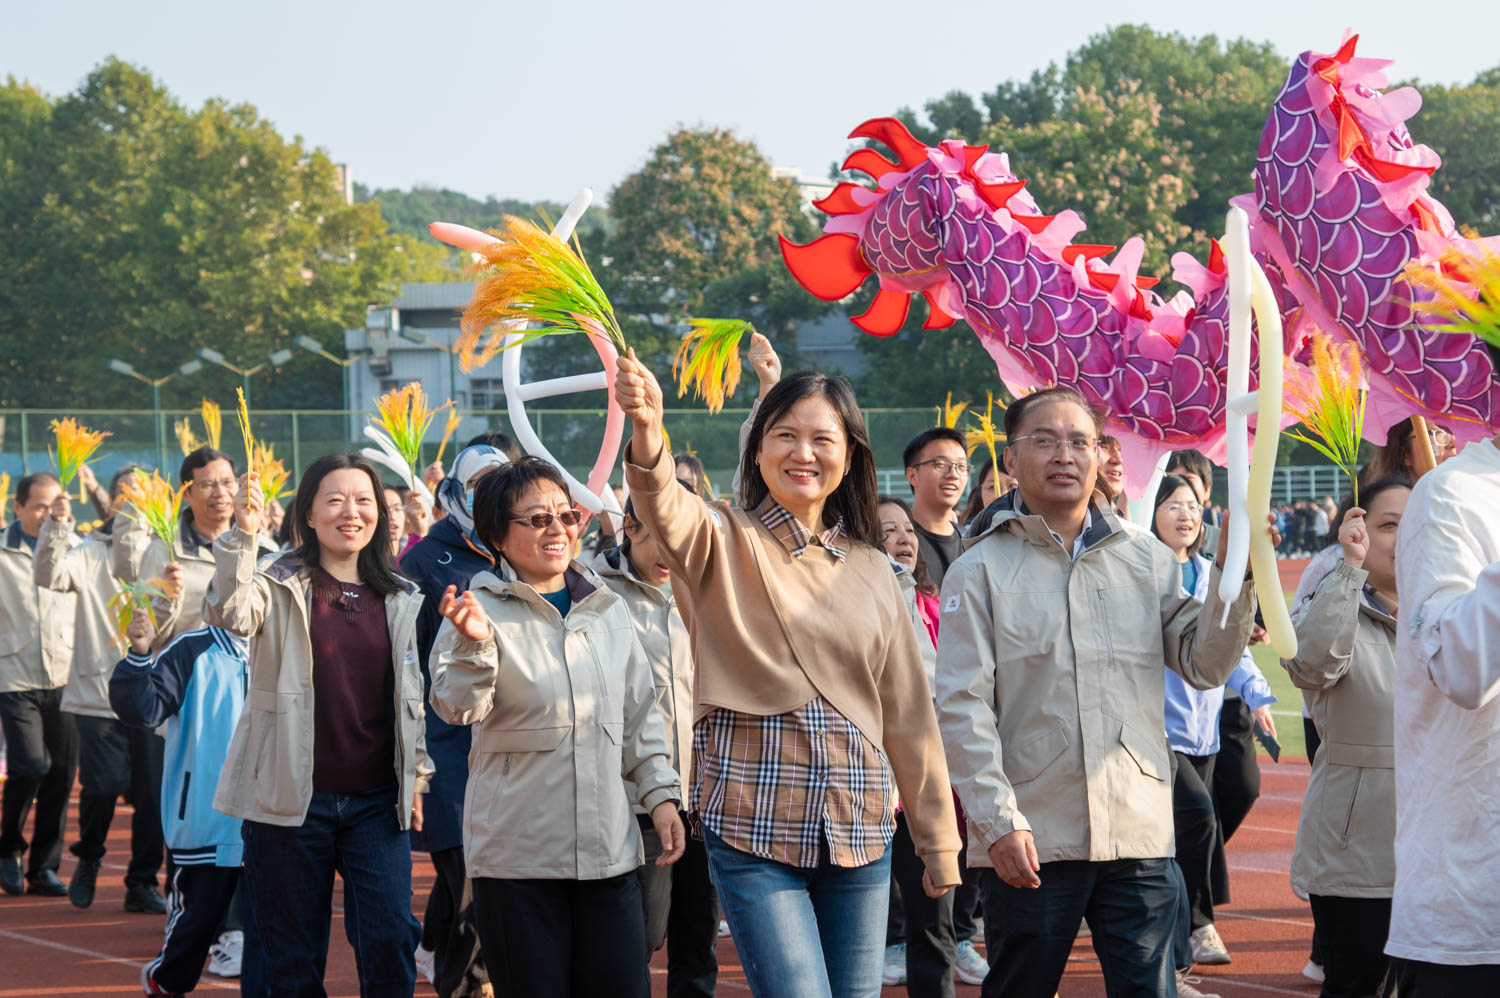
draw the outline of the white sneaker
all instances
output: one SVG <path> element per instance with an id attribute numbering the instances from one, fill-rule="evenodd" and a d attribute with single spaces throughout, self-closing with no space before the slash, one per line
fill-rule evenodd
<path id="1" fill-rule="evenodd" d="M 882 983 L 887 986 L 897 986 L 904 985 L 907 981 L 906 956 L 906 947 L 904 943 L 885 947 L 884 962 L 882 972 Z"/>
<path id="2" fill-rule="evenodd" d="M 1321 984 L 1325 979 L 1324 967 L 1310 959 L 1301 971 L 1303 977 L 1313 982 Z"/>
<path id="3" fill-rule="evenodd" d="M 1176 989 L 1177 998 L 1221 998 L 1217 993 L 1206 993 L 1199 990 L 1196 985 L 1202 982 L 1202 978 L 1195 975 L 1190 975 L 1188 971 L 1177 970 L 1176 975 Z"/>
<path id="4" fill-rule="evenodd" d="M 208 973 L 225 978 L 238 978 L 241 973 L 243 950 L 243 932 L 239 930 L 229 930 L 221 934 L 209 950 L 210 958 L 206 969 Z"/>
<path id="5" fill-rule="evenodd" d="M 417 970 L 424 976 L 429 983 L 435 983 L 435 952 L 419 945 L 415 952 L 415 961 Z"/>
<path id="6" fill-rule="evenodd" d="M 719 938 L 726 938 L 730 936 L 730 930 L 726 920 L 721 919 L 718 924 L 717 934 Z"/>
<path id="7" fill-rule="evenodd" d="M 1193 963 L 1211 966 L 1231 964 L 1231 958 L 1213 923 L 1192 932 L 1190 938 Z"/>
<path id="8" fill-rule="evenodd" d="M 977 950 L 972 940 L 962 940 L 957 943 L 955 958 L 955 973 L 960 982 L 970 985 L 981 985 L 990 969 L 988 962 Z"/>

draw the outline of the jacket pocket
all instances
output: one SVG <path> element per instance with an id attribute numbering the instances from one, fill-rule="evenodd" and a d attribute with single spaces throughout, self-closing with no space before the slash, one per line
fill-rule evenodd
<path id="1" fill-rule="evenodd" d="M 1050 729 L 1012 749 L 1002 748 L 1002 761 L 1006 777 L 1013 786 L 1029 782 L 1037 778 L 1065 752 L 1071 741 L 1068 731 L 1061 723 L 1055 723 Z"/>
<path id="2" fill-rule="evenodd" d="M 1169 762 L 1165 759 L 1166 743 L 1165 734 L 1153 742 L 1144 738 L 1128 724 L 1122 722 L 1119 741 L 1142 774 L 1164 783 L 1169 775 Z M 1157 751 L 1152 750 L 1153 744 L 1159 747 Z"/>
<path id="3" fill-rule="evenodd" d="M 189 794 L 190 783 L 192 775 L 191 771 L 184 771 L 183 780 L 180 795 L 177 817 L 179 821 L 185 821 Z"/>
<path id="4" fill-rule="evenodd" d="M 557 749 L 572 730 L 572 724 L 549 727 L 524 729 L 481 729 L 474 734 L 473 750 L 483 753 L 533 752 L 550 751 Z"/>
<path id="5" fill-rule="evenodd" d="M 1348 846 L 1350 834 L 1353 823 L 1355 809 L 1359 800 L 1360 791 L 1364 781 L 1365 771 L 1361 769 L 1356 769 L 1354 784 L 1344 818 L 1342 830 L 1339 840 L 1341 845 Z"/>

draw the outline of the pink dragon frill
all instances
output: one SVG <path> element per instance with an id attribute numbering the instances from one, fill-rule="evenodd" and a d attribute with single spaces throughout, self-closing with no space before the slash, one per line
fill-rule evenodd
<path id="1" fill-rule="evenodd" d="M 1072 243 L 1085 224 L 1073 210 L 1044 216 L 1003 154 L 949 140 L 928 148 L 895 119 L 881 117 L 862 124 L 850 137 L 876 139 L 897 155 L 894 162 L 869 147 L 854 151 L 843 167 L 875 178 L 875 189 L 844 181 L 816 206 L 832 217 L 820 238 L 802 247 L 782 240 L 784 260 L 799 283 L 825 301 L 843 299 L 874 274 L 880 287 L 870 307 L 852 321 L 867 333 L 886 337 L 901 329 L 917 292 L 928 301 L 927 330 L 966 320 L 980 337 L 1012 395 L 1053 384 L 1072 385 L 1105 414 L 1138 487 L 1162 451 L 1195 447 L 1224 462 L 1228 294 L 1217 244 L 1205 266 L 1186 253 L 1173 255 L 1173 278 L 1191 289 L 1165 301 L 1152 290 L 1157 281 L 1137 275 L 1145 244 L 1136 237 L 1117 247 Z M 1491 357 L 1476 338 L 1414 326 L 1402 271 L 1410 260 L 1431 260 L 1456 237 L 1446 211 L 1425 192 L 1437 155 L 1411 142 L 1400 122 L 1416 108 L 1404 90 L 1379 103 L 1371 61 L 1352 59 L 1352 39 L 1336 57 L 1305 53 L 1294 67 L 1265 128 L 1249 212 L 1257 257 L 1278 292 L 1284 319 L 1283 355 L 1300 356 L 1309 330 L 1318 326 L 1358 344 L 1371 373 L 1370 435 L 1412 412 L 1426 414 L 1467 438 L 1493 431 L 1500 408 L 1500 389 Z"/>

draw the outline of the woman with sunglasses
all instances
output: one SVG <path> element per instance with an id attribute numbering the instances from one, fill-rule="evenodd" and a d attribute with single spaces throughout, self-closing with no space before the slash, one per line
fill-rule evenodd
<path id="1" fill-rule="evenodd" d="M 411 854 L 407 830 L 423 825 L 420 795 L 432 771 L 424 747 L 422 680 L 416 656 L 416 620 L 422 602 L 415 585 L 395 573 L 381 483 L 375 468 L 361 456 L 335 453 L 319 458 L 304 472 L 288 515 L 299 527 L 299 547 L 257 566 L 263 496 L 254 474 L 242 477 L 233 504 L 234 527 L 214 541 L 215 574 L 203 613 L 208 622 L 249 638 L 249 691 L 219 779 L 214 809 L 243 821 L 245 892 L 264 947 L 266 975 L 277 995 L 322 995 L 335 871 L 342 877 L 344 930 L 354 949 L 362 998 L 411 998 L 419 929 L 411 911 Z"/>
<path id="2" fill-rule="evenodd" d="M 438 607 L 445 620 L 433 647 L 431 705 L 449 724 L 473 726 L 463 831 L 465 864 L 472 883 L 475 919 L 489 975 L 497 994 L 646 997 L 650 991 L 638 869 L 644 856 L 633 804 L 649 814 L 662 846 L 657 865 L 670 865 L 684 853 L 680 782 L 672 767 L 651 673 L 626 604 L 593 572 L 571 559 L 583 518 L 571 505 L 562 475 L 547 461 L 526 457 L 485 474 L 474 489 L 474 530 L 494 559 L 495 569 L 477 573 L 461 596 L 449 585 Z"/>
<path id="3" fill-rule="evenodd" d="M 1224 964 L 1231 961 L 1213 924 L 1213 906 L 1228 903 L 1228 872 L 1224 849 L 1225 839 L 1216 813 L 1212 791 L 1214 766 L 1220 743 L 1219 713 L 1223 705 L 1225 686 L 1202 691 L 1187 684 L 1174 670 L 1165 669 L 1165 717 L 1169 743 L 1174 753 L 1173 806 L 1176 837 L 1176 857 L 1186 882 L 1190 912 L 1189 943 L 1194 964 Z M 1151 532 L 1174 553 L 1182 569 L 1182 594 L 1203 601 L 1207 595 L 1211 561 L 1199 553 L 1203 542 L 1202 508 L 1193 485 L 1185 478 L 1170 473 L 1163 476 L 1155 501 Z M 1268 706 L 1277 699 L 1247 650 L 1226 684 L 1237 692 L 1268 732 L 1275 733 Z"/>
<path id="4" fill-rule="evenodd" d="M 959 839 L 932 699 L 910 617 L 879 535 L 874 459 L 862 416 L 846 383 L 809 371 L 782 378 L 761 400 L 742 452 L 739 507 L 699 501 L 678 485 L 661 430 L 662 392 L 653 374 L 631 354 L 619 362 L 615 396 L 635 427 L 626 455 L 626 478 L 639 521 L 659 540 L 697 656 L 692 813 L 702 828 L 709 868 L 754 995 L 863 996 L 879 990 L 888 900 L 895 792 L 899 784 L 913 838 L 925 864 L 924 889 L 935 898 L 959 883 Z"/>

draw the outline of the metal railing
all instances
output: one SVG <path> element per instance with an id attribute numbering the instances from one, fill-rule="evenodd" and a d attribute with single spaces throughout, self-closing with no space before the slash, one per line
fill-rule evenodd
<path id="1" fill-rule="evenodd" d="M 0 469 L 15 478 L 52 467 L 50 421 L 71 415 L 92 429 L 110 431 L 93 465 L 102 481 L 128 462 L 174 473 L 181 456 L 172 423 L 186 416 L 199 439 L 206 435 L 197 410 L 28 410 L 0 410 Z M 325 453 L 369 444 L 360 434 L 374 410 L 251 410 L 251 425 L 257 439 L 274 445 L 277 454 L 293 471 L 293 483 L 300 470 Z M 665 425 L 676 451 L 692 450 L 704 462 L 712 485 L 721 495 L 729 490 L 737 460 L 738 430 L 749 410 L 726 409 L 715 415 L 702 410 L 667 410 Z M 907 440 L 934 424 L 932 407 L 900 409 L 864 409 L 867 427 L 876 451 L 878 486 L 882 492 L 902 496 L 909 494 L 900 458 Z M 584 478 L 596 458 L 603 414 L 598 410 L 529 409 L 534 428 L 558 460 L 575 474 Z M 1277 468 L 1272 501 L 1282 503 L 1328 495 L 1339 497 L 1347 487 L 1347 478 L 1332 464 Z M 511 430 L 503 410 L 466 411 L 446 454 L 449 458 L 469 439 L 487 429 Z M 221 447 L 238 460 L 243 459 L 232 412 L 225 410 Z M 424 449 L 424 460 L 434 459 L 445 420 L 435 418 Z"/>

